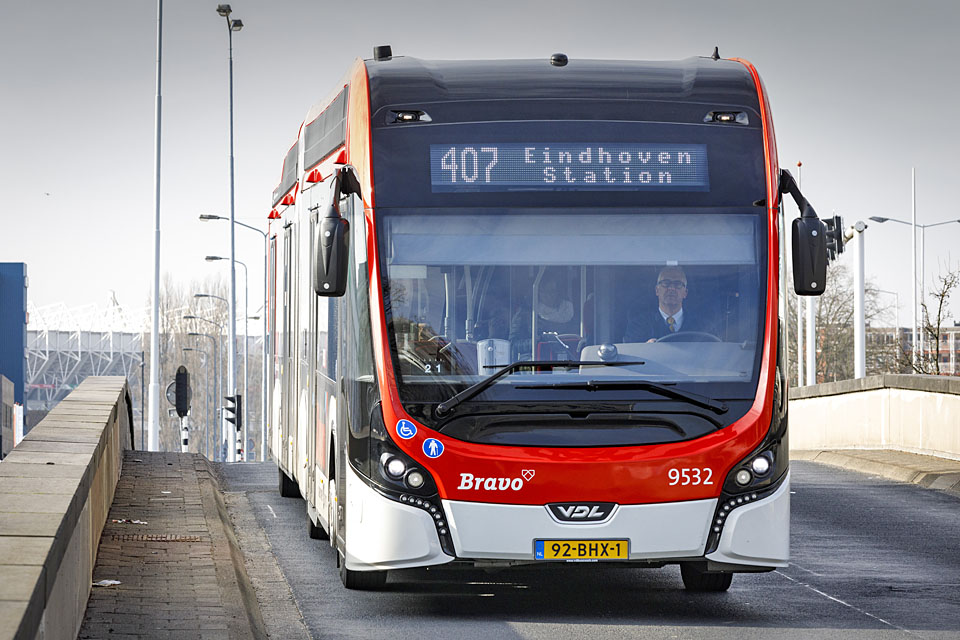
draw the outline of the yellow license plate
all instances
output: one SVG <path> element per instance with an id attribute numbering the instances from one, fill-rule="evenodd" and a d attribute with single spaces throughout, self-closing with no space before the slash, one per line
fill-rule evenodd
<path id="1" fill-rule="evenodd" d="M 534 552 L 536 560 L 625 560 L 629 558 L 629 540 L 534 540 Z"/>

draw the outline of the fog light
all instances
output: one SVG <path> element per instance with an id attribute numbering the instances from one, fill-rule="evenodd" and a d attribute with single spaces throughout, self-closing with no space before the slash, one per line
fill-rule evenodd
<path id="1" fill-rule="evenodd" d="M 752 480 L 752 475 L 750 471 L 746 469 L 741 469 L 736 473 L 735 478 L 736 483 L 742 486 L 748 485 Z"/>
<path id="2" fill-rule="evenodd" d="M 406 482 L 411 488 L 416 489 L 421 487 L 424 483 L 424 476 L 418 471 L 413 471 L 408 474 L 406 478 Z"/>
<path id="3" fill-rule="evenodd" d="M 386 474 L 392 478 L 397 479 L 402 477 L 406 470 L 406 465 L 399 457 L 391 457 L 384 462 L 384 467 Z"/>
<path id="4" fill-rule="evenodd" d="M 759 456 L 751 462 L 751 467 L 754 473 L 759 476 L 762 476 L 769 472 L 771 466 L 769 460 L 764 456 Z"/>

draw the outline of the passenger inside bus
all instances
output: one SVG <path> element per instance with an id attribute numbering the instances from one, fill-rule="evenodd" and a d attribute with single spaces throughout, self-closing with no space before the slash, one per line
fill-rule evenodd
<path id="1" fill-rule="evenodd" d="M 675 334 L 680 338 L 692 341 L 716 340 L 717 329 L 709 317 L 684 310 L 683 303 L 688 294 L 687 278 L 683 269 L 678 266 L 669 266 L 660 270 L 654 292 L 658 302 L 655 308 L 645 305 L 641 308 L 635 308 L 631 311 L 623 339 L 624 343 L 654 342 Z"/>
<path id="2" fill-rule="evenodd" d="M 564 286 L 570 279 L 553 270 L 546 270 L 539 278 L 539 283 L 534 282 L 535 301 L 532 305 L 522 304 L 511 317 L 509 338 L 515 355 L 518 359 L 576 359 L 579 337 L 580 319 L 575 306 Z M 536 321 L 536 327 L 531 326 L 532 321 Z"/>

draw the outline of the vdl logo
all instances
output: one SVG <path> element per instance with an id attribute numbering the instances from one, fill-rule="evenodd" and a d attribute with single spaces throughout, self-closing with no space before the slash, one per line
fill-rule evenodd
<path id="1" fill-rule="evenodd" d="M 546 505 L 548 510 L 555 519 L 562 522 L 583 523 L 593 523 L 605 521 L 611 516 L 618 504 L 610 502 L 590 502 L 588 503 L 555 503 Z"/>

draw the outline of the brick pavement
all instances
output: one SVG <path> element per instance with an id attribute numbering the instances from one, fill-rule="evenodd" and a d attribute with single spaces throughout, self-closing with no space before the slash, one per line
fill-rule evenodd
<path id="1" fill-rule="evenodd" d="M 252 607 L 241 554 L 232 544 L 234 533 L 225 526 L 225 510 L 208 462 L 196 454 L 128 452 L 124 456 L 123 471 L 101 540 L 93 580 L 120 580 L 120 586 L 93 587 L 79 638 L 169 638 L 186 639 L 251 638 L 264 636 L 259 610 L 254 597 Z M 146 525 L 113 520 L 142 520 Z"/>

